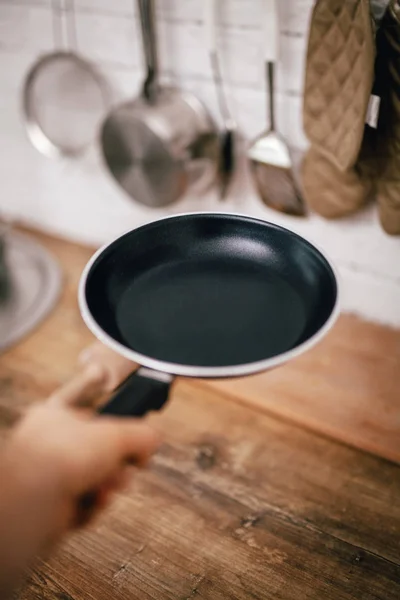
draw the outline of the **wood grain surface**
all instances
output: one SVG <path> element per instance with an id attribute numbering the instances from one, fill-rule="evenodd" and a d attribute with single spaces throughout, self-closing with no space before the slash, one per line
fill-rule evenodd
<path id="1" fill-rule="evenodd" d="M 251 405 L 338 440 L 400 464 L 400 331 L 369 323 L 347 315 L 341 317 L 335 327 L 317 347 L 281 368 L 256 376 L 230 381 L 209 382 L 215 389 L 229 394 L 246 405 Z"/>
<path id="2" fill-rule="evenodd" d="M 290 408 L 277 419 L 270 406 L 261 411 L 246 404 L 244 381 L 210 384 L 180 379 L 174 386 L 172 400 L 162 413 L 150 418 L 164 435 L 164 443 L 147 472 L 136 474 L 128 490 L 89 529 L 68 539 L 49 560 L 38 565 L 17 597 L 21 600 L 91 600 L 204 599 L 353 600 L 394 600 L 400 598 L 400 466 L 342 444 L 292 423 L 299 419 L 291 413 L 297 397 L 304 411 L 305 398 L 326 394 L 338 404 L 354 395 L 361 403 L 368 383 L 375 386 L 377 402 L 396 393 L 389 378 L 397 378 L 396 369 L 379 356 L 367 331 L 376 332 L 374 327 L 344 316 L 338 326 L 339 335 L 328 353 L 326 344 L 312 358 L 269 374 L 265 389 L 274 393 L 274 401 Z M 76 302 L 76 283 L 91 250 L 41 236 L 38 237 L 59 256 L 65 270 L 65 288 L 60 304 L 44 324 L 26 340 L 0 358 L 0 424 L 4 432 L 30 403 L 41 401 L 74 372 L 78 352 L 93 340 L 80 319 Z M 387 351 L 396 350 L 395 332 L 378 328 Z M 349 349 L 346 360 L 333 352 L 336 347 Z M 375 421 L 374 412 L 362 415 L 365 421 Z M 279 373 L 289 370 L 287 382 Z"/>

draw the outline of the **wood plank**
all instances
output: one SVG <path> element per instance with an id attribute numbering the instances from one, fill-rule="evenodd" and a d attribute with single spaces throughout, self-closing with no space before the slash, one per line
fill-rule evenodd
<path id="1" fill-rule="evenodd" d="M 235 398 L 246 405 L 255 407 L 342 442 L 400 464 L 400 331 L 369 323 L 349 315 L 343 315 L 329 335 L 315 348 L 301 357 L 278 369 L 259 375 L 235 380 L 209 381 L 208 385 Z"/>
<path id="2" fill-rule="evenodd" d="M 19 599 L 23 600 L 59 598 L 65 600 L 189 599 L 197 596 L 216 600 L 254 598 L 350 600 L 397 599 L 400 593 L 399 537 L 400 533 L 400 470 L 397 466 L 363 454 L 236 404 L 212 391 L 200 393 L 189 382 L 176 385 L 173 399 L 163 414 L 151 418 L 166 439 L 148 472 L 138 475 L 129 489 L 91 529 L 74 537 L 46 564 L 36 571 Z"/>

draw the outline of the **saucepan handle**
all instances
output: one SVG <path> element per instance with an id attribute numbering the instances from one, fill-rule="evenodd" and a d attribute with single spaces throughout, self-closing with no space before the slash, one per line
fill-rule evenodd
<path id="1" fill-rule="evenodd" d="M 131 416 L 140 417 L 151 411 L 156 411 L 161 409 L 168 399 L 170 387 L 172 382 L 172 377 L 163 373 L 155 372 L 142 368 L 128 377 L 118 388 L 107 403 L 98 409 L 98 413 L 102 415 Z"/>
<path id="2" fill-rule="evenodd" d="M 158 94 L 158 78 L 159 74 L 158 59 L 158 55 L 155 25 L 155 11 L 154 0 L 137 0 L 137 4 L 139 11 L 141 26 L 143 49 L 147 73 L 146 79 L 143 85 L 143 94 L 148 101 L 155 101 Z"/>

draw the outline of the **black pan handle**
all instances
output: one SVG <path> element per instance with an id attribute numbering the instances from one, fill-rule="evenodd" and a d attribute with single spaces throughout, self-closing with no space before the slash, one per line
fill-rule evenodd
<path id="1" fill-rule="evenodd" d="M 157 411 L 161 409 L 168 399 L 169 393 L 173 379 L 171 375 L 148 369 L 142 368 L 136 372 L 129 376 L 116 390 L 106 404 L 98 409 L 98 415 L 132 416 L 141 417 L 151 411 Z"/>

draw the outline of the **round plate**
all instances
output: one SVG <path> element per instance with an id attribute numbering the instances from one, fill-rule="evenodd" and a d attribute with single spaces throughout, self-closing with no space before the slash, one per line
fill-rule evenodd
<path id="1" fill-rule="evenodd" d="M 24 337 L 48 315 L 58 299 L 62 285 L 61 271 L 57 262 L 44 248 L 24 235 L 12 232 L 5 236 L 5 257 L 8 281 L 6 291 L 2 293 L 0 304 L 0 350 L 3 351 Z"/>

